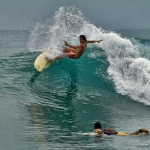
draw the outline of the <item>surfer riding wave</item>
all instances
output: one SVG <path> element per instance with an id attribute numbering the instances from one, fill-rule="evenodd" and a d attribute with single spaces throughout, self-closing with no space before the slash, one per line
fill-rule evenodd
<path id="1" fill-rule="evenodd" d="M 73 45 L 68 44 L 67 40 L 66 42 L 65 40 L 65 45 L 69 47 L 65 47 L 63 51 L 63 54 L 57 57 L 53 60 L 52 60 L 47 57 L 46 56 L 47 61 L 52 62 L 50 61 L 58 60 L 66 56 L 67 57 L 71 58 L 72 59 L 78 59 L 82 56 L 85 51 L 87 47 L 87 44 L 91 43 L 95 43 L 97 42 L 99 43 L 104 40 L 86 40 L 86 39 L 85 35 L 80 35 L 79 37 L 80 45 L 75 46 Z"/>

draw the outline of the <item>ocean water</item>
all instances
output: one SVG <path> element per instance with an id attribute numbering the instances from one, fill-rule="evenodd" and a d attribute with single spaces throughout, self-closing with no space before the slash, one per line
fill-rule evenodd
<path id="1" fill-rule="evenodd" d="M 26 150 L 73 149 L 101 149 L 112 150 L 149 149 L 150 145 L 150 136 L 143 136 L 145 135 L 123 137 L 119 136 L 108 136 L 96 137 L 92 134 L 93 126 L 96 121 L 101 121 L 103 128 L 113 128 L 119 131 L 130 133 L 143 127 L 150 129 L 150 48 L 150 41 L 147 34 L 144 40 L 144 33 L 141 29 L 141 39 L 138 29 L 138 39 L 136 33 L 128 36 L 130 32 L 124 32 L 106 31 L 96 26 L 83 16 L 81 11 L 74 7 L 63 8 L 62 6 L 52 17 L 44 23 L 38 23 L 32 31 L 0 31 L 0 115 L 0 150 Z M 64 47 L 64 39 L 75 45 L 79 43 L 78 38 L 79 34 L 85 34 L 88 39 L 103 39 L 103 43 L 89 44 L 85 54 L 78 60 L 73 60 L 66 58 L 53 63 L 51 67 L 39 74 L 33 67 L 34 61 L 39 54 L 48 48 L 55 47 L 57 48 L 56 54 L 61 53 Z"/>

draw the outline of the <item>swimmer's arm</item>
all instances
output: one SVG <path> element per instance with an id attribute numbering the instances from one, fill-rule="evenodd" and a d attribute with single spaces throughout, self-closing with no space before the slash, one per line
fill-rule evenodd
<path id="1" fill-rule="evenodd" d="M 96 43 L 97 42 L 99 43 L 104 40 L 88 40 L 87 43 Z"/>
<path id="2" fill-rule="evenodd" d="M 105 129 L 108 131 L 112 133 L 115 133 L 117 131 L 113 129 Z"/>
<path id="3" fill-rule="evenodd" d="M 95 129 L 94 132 L 100 134 L 104 134 L 104 132 L 103 131 L 99 129 Z"/>
<path id="4" fill-rule="evenodd" d="M 83 47 L 80 45 L 76 46 L 68 44 L 65 40 L 65 45 L 75 49 Z"/>

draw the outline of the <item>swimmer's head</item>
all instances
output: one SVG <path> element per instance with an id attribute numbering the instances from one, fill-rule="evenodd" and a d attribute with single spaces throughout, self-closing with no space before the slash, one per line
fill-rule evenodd
<path id="1" fill-rule="evenodd" d="M 96 122 L 94 125 L 94 129 L 101 129 L 102 127 L 100 122 Z"/>
<path id="2" fill-rule="evenodd" d="M 83 43 L 87 41 L 85 35 L 80 35 L 79 37 L 80 43 Z"/>

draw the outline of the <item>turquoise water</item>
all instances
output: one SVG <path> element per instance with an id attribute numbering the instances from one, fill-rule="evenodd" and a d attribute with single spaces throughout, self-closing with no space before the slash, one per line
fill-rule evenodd
<path id="1" fill-rule="evenodd" d="M 149 86 L 149 80 L 150 76 L 149 71 L 149 50 L 150 40 L 135 39 L 134 37 L 128 39 L 120 37 L 117 33 L 103 31 L 90 23 L 83 29 L 88 38 L 103 38 L 104 42 L 99 45 L 89 45 L 84 55 L 78 60 L 73 60 L 66 58 L 53 63 L 51 67 L 41 73 L 36 72 L 33 67 L 34 61 L 38 55 L 52 43 L 57 46 L 59 51 L 63 50 L 60 43 L 56 40 L 60 30 L 59 26 L 61 21 L 61 16 L 58 20 L 57 13 L 57 28 L 53 28 L 48 23 L 43 26 L 37 25 L 34 31 L 0 31 L 0 90 L 0 141 L 1 144 L 0 149 L 24 150 L 28 149 L 32 150 L 61 149 L 108 149 L 112 150 L 129 149 L 149 149 L 150 145 L 150 137 L 145 135 L 124 137 L 114 136 L 104 136 L 97 138 L 92 135 L 85 135 L 84 133 L 93 132 L 93 124 L 99 120 L 104 128 L 113 128 L 119 131 L 132 132 L 142 127 L 149 128 L 150 111 Z M 64 36 L 72 42 L 70 37 L 72 34 L 75 45 L 78 41 L 77 35 L 81 32 L 77 25 L 69 30 L 66 22 L 64 28 L 68 28 L 69 34 L 62 32 L 58 39 L 63 43 Z M 52 42 L 50 36 L 53 32 L 54 41 Z M 82 17 L 78 21 L 84 20 Z M 46 27 L 51 27 L 48 31 Z M 90 36 L 88 33 L 90 30 Z"/>

